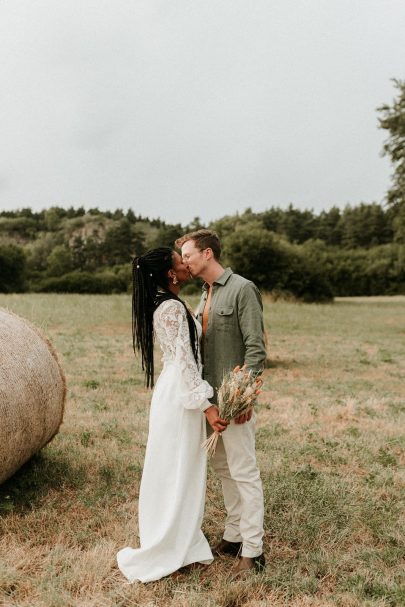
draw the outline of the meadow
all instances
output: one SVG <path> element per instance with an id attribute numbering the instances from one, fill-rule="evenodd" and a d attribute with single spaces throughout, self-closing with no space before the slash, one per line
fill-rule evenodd
<path id="1" fill-rule="evenodd" d="M 266 572 L 233 583 L 226 580 L 233 559 L 218 558 L 203 576 L 193 573 L 148 584 L 127 584 L 114 564 L 117 549 L 137 542 L 137 499 L 147 436 L 150 392 L 145 389 L 139 362 L 132 354 L 129 295 L 98 296 L 25 294 L 0 296 L 0 305 L 26 317 L 44 329 L 58 351 L 69 382 L 64 424 L 55 439 L 0 488 L 0 605 L 7 607 L 130 607 L 134 606 L 235 607 L 324 607 L 397 606 L 405 604 L 403 496 L 405 385 L 405 297 L 347 298 L 321 305 L 265 300 L 265 319 L 268 342 L 268 361 L 265 373 L 265 387 L 258 411 L 257 450 L 265 491 L 265 534 Z M 220 485 L 213 473 L 209 472 L 204 530 L 211 543 L 220 540 L 224 516 Z"/>

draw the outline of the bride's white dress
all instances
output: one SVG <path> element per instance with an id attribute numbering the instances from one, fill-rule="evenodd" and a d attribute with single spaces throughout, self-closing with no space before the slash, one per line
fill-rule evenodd
<path id="1" fill-rule="evenodd" d="M 117 553 L 118 566 L 129 581 L 147 582 L 159 579 L 192 562 L 211 563 L 213 558 L 209 545 L 201 530 L 205 498 L 206 476 L 206 456 L 201 444 L 206 436 L 205 416 L 202 412 L 208 405 L 207 399 L 213 395 L 212 387 L 201 378 L 201 370 L 196 364 L 191 347 L 186 313 L 182 304 L 176 300 L 167 300 L 158 307 L 154 314 L 154 330 L 163 353 L 163 369 L 156 383 L 151 402 L 148 437 L 138 505 L 140 548 L 136 549 L 126 547 Z M 197 323 L 197 331 L 201 333 L 201 326 Z"/>

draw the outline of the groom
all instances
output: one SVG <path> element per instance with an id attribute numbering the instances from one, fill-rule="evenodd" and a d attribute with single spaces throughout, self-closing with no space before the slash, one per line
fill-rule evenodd
<path id="1" fill-rule="evenodd" d="M 225 269 L 220 263 L 221 246 L 217 235 L 214 231 L 202 229 L 185 235 L 176 241 L 176 246 L 181 247 L 183 261 L 193 277 L 199 276 L 204 280 L 203 293 L 197 312 L 197 317 L 203 328 L 202 351 L 204 369 L 203 376 L 215 389 L 212 406 L 205 410 L 206 419 L 214 431 L 223 432 L 211 464 L 221 479 L 227 515 L 223 539 L 213 550 L 214 554 L 226 554 L 239 557 L 233 569 L 234 577 L 239 576 L 250 570 L 262 571 L 265 565 L 263 550 L 263 517 L 264 511 L 262 486 L 255 453 L 255 416 L 252 411 L 228 423 L 219 417 L 216 401 L 217 390 L 225 374 L 236 366 L 245 364 L 257 374 L 263 370 L 266 354 L 264 342 L 263 313 L 260 293 L 252 282 L 232 272 L 230 268 Z"/>

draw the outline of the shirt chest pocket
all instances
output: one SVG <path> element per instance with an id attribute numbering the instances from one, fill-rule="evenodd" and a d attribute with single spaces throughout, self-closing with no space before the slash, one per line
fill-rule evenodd
<path id="1" fill-rule="evenodd" d="M 234 320 L 234 306 L 223 306 L 216 309 L 215 320 L 215 328 L 219 331 L 231 331 L 233 326 Z"/>

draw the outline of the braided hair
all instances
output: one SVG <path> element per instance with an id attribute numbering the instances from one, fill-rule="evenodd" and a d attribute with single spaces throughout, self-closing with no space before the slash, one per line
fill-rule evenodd
<path id="1" fill-rule="evenodd" d="M 198 361 L 198 338 L 194 320 L 184 301 L 169 290 L 169 284 L 168 271 L 173 268 L 173 250 L 168 247 L 159 247 L 133 259 L 132 266 L 133 287 L 132 308 L 132 332 L 134 353 L 141 351 L 142 368 L 145 372 L 147 387 L 154 387 L 154 354 L 153 350 L 154 342 L 153 314 L 160 304 L 167 300 L 172 299 L 179 301 L 184 307 L 187 317 L 191 345 L 195 360 Z"/>

